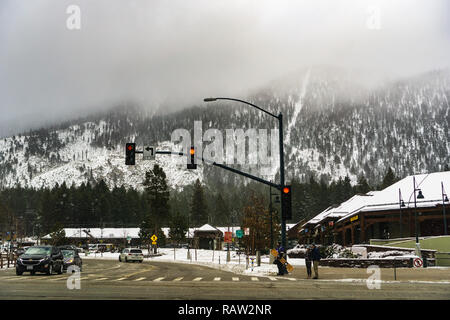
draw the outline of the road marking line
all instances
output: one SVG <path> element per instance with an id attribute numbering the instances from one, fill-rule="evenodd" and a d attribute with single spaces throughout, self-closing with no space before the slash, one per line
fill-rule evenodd
<path id="1" fill-rule="evenodd" d="M 277 281 L 278 279 L 274 277 L 266 277 L 269 279 L 273 281 Z"/>
<path id="2" fill-rule="evenodd" d="M 165 277 L 161 277 L 153 280 L 154 282 L 158 282 L 164 279 L 165 279 Z"/>
<path id="3" fill-rule="evenodd" d="M 199 277 L 192 280 L 193 281 L 201 281 L 202 279 L 202 277 Z"/>
<path id="4" fill-rule="evenodd" d="M 9 281 L 17 280 L 22 281 L 30 279 L 31 278 L 16 276 L 18 277 L 14 277 L 6 279 L 4 280 Z"/>
<path id="5" fill-rule="evenodd" d="M 2 280 L 6 280 L 17 279 L 20 277 L 18 276 L 13 276 L 9 277 L 4 277 L 0 278 Z"/>
<path id="6" fill-rule="evenodd" d="M 121 281 L 127 278 L 125 277 L 120 278 L 112 281 Z"/>
<path id="7" fill-rule="evenodd" d="M 254 281 L 258 281 L 260 280 L 256 277 L 252 277 L 251 280 Z"/>
<path id="8" fill-rule="evenodd" d="M 285 278 L 285 279 L 293 281 L 297 281 L 296 280 L 295 278 Z"/>
<path id="9" fill-rule="evenodd" d="M 214 277 L 214 281 L 219 281 L 222 279 L 220 277 L 216 277 L 215 279 Z"/>
<path id="10" fill-rule="evenodd" d="M 176 278 L 172 281 L 180 281 L 184 278 L 182 277 L 178 277 L 180 278 Z"/>
<path id="11" fill-rule="evenodd" d="M 142 277 L 134 280 L 132 281 L 141 281 L 145 279 L 146 279 L 146 277 Z"/>
<path id="12" fill-rule="evenodd" d="M 232 281 L 239 281 L 239 278 L 237 277 L 232 277 Z"/>
<path id="13" fill-rule="evenodd" d="M 64 279 L 67 279 L 67 277 L 59 277 L 57 278 L 53 278 L 49 280 L 51 281 L 56 281 Z"/>
<path id="14" fill-rule="evenodd" d="M 92 279 L 95 281 L 101 281 L 109 279 L 107 278 L 100 278 L 96 279 Z"/>

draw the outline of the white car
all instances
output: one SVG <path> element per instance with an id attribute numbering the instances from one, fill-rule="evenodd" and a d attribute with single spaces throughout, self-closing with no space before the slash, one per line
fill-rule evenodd
<path id="1" fill-rule="evenodd" d="M 120 262 L 137 261 L 141 263 L 143 262 L 143 259 L 144 257 L 141 249 L 127 248 L 125 249 L 123 249 L 119 256 L 119 260 Z"/>

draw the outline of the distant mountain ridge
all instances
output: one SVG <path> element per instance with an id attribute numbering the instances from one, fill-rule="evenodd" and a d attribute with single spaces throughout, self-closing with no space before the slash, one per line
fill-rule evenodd
<path id="1" fill-rule="evenodd" d="M 435 71 L 368 89 L 358 83 L 352 83 L 352 77 L 344 78 L 337 72 L 311 68 L 299 75 L 294 82 L 274 84 L 247 97 L 242 97 L 274 113 L 283 112 L 284 120 L 286 178 L 303 180 L 312 175 L 329 181 L 347 175 L 356 183 L 358 175 L 364 175 L 370 183 L 378 183 L 388 167 L 392 167 L 397 175 L 401 177 L 411 174 L 444 170 L 445 165 L 450 165 L 450 106 L 450 70 Z M 208 128 L 214 128 L 224 131 L 230 128 L 277 128 L 277 121 L 247 106 L 234 103 L 214 102 L 205 107 L 203 104 L 169 114 L 151 113 L 136 107 L 116 109 L 81 119 L 63 123 L 48 129 L 33 130 L 28 133 L 0 139 L 0 188 L 6 188 L 18 185 L 36 188 L 48 187 L 62 183 L 79 185 L 83 182 L 104 179 L 108 186 L 120 185 L 140 187 L 145 173 L 154 163 L 141 161 L 138 154 L 136 167 L 127 167 L 124 163 L 124 144 L 134 140 L 140 147 L 145 143 L 167 149 L 171 148 L 170 136 L 173 130 L 180 128 L 192 130 L 195 121 L 202 121 L 204 131 Z M 198 178 L 207 183 L 219 183 L 225 180 L 240 183 L 245 180 L 208 165 L 201 165 L 198 170 L 186 170 L 184 161 L 167 156 L 158 156 L 156 160 L 167 172 L 170 185 L 175 188 L 190 184 Z M 261 175 L 258 167 L 245 167 L 241 169 Z M 278 170 L 277 163 L 270 170 L 274 175 Z M 277 180 L 277 176 L 266 176 L 267 179 Z"/>

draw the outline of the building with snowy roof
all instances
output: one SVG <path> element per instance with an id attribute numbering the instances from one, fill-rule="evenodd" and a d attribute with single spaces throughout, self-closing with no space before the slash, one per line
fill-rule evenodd
<path id="1" fill-rule="evenodd" d="M 368 243 L 370 239 L 387 239 L 409 237 L 416 237 L 416 230 L 418 236 L 432 236 L 449 234 L 450 230 L 447 217 L 450 213 L 450 204 L 446 190 L 450 190 L 450 171 L 411 176 L 407 177 L 380 191 L 373 191 L 363 195 L 356 195 L 337 206 L 327 208 L 322 212 L 302 225 L 300 232 L 300 241 L 306 243 L 315 242 L 325 244 L 338 243 L 344 245 L 360 243 Z"/>

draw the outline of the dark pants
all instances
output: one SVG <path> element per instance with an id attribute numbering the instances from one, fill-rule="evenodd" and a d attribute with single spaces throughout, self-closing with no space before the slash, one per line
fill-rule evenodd
<path id="1" fill-rule="evenodd" d="M 305 263 L 308 277 L 311 277 L 312 273 L 311 266 L 311 261 L 309 260 L 305 260 Z"/>
<path id="2" fill-rule="evenodd" d="M 273 262 L 277 265 L 278 269 L 278 275 L 282 275 L 286 273 L 287 273 L 287 272 L 284 265 L 281 263 L 279 259 L 277 259 Z"/>

